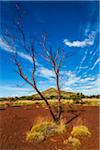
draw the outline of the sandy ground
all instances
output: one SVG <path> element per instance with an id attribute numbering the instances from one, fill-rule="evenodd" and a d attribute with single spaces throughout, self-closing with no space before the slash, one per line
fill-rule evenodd
<path id="1" fill-rule="evenodd" d="M 30 106 L 13 107 L 9 107 L 4 110 L 0 110 L 0 150 L 67 150 L 67 148 L 63 143 L 64 140 L 67 139 L 70 134 L 71 131 L 73 126 L 77 125 L 75 124 L 80 124 L 81 122 L 88 127 L 92 134 L 92 136 L 82 141 L 82 145 L 80 149 L 81 150 L 99 150 L 99 107 L 97 106 L 76 106 L 76 113 L 80 112 L 81 110 L 81 114 L 76 118 L 68 124 L 67 131 L 64 135 L 56 135 L 47 139 L 39 144 L 31 143 L 26 142 L 25 138 L 26 136 L 26 132 L 30 130 L 36 119 L 36 118 L 41 117 L 46 117 L 50 118 L 50 116 L 47 109 L 41 107 L 35 104 Z M 70 111 L 68 114 L 67 110 L 67 106 L 65 106 L 63 114 L 64 119 L 66 122 L 72 118 L 74 116 L 73 115 Z"/>

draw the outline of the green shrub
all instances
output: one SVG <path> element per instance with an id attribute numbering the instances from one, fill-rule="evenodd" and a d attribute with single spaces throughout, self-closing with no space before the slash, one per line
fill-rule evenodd
<path id="1" fill-rule="evenodd" d="M 76 93 L 78 94 L 72 95 L 71 94 L 70 99 L 72 99 L 75 104 L 81 103 L 82 99 L 82 97 L 80 93 Z"/>
<path id="2" fill-rule="evenodd" d="M 71 133 L 72 137 L 78 138 L 85 137 L 90 137 L 91 135 L 91 134 L 87 127 L 83 125 L 79 125 L 79 126 L 74 127 Z"/>
<path id="3" fill-rule="evenodd" d="M 54 99 L 55 97 L 56 96 L 52 95 L 51 94 L 50 99 Z"/>

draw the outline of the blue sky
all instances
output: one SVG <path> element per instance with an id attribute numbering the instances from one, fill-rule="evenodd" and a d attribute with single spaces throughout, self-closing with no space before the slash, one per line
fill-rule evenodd
<path id="1" fill-rule="evenodd" d="M 65 59 L 62 66 L 60 74 L 61 78 L 60 81 L 61 89 L 68 91 L 77 92 L 81 92 L 87 95 L 100 94 L 99 83 L 100 83 L 99 72 L 99 65 L 100 61 L 99 52 L 99 5 L 97 1 L 76 1 L 52 2 L 54 1 L 48 2 L 35 2 L 33 1 L 27 2 L 17 2 L 20 7 L 20 12 L 23 13 L 23 22 L 24 24 L 23 29 L 26 36 L 27 41 L 27 45 L 29 45 L 32 38 L 37 41 L 38 38 L 46 31 L 48 35 L 48 45 L 52 46 L 54 52 L 60 45 L 64 50 L 65 55 L 71 52 L 74 54 L 70 57 Z M 32 61 L 29 55 L 24 50 L 20 45 L 21 37 L 19 33 L 17 32 L 15 24 L 18 22 L 18 16 L 16 10 L 16 2 L 0 2 L 1 11 L 0 26 L 1 24 L 0 35 L 0 97 L 16 96 L 27 95 L 32 95 L 35 91 L 20 78 L 14 71 L 15 67 L 12 61 L 11 62 L 12 49 L 6 42 L 3 38 L 3 33 L 7 32 L 14 36 L 19 38 L 14 42 L 14 47 L 18 52 L 19 59 L 21 60 L 23 68 L 26 74 L 31 78 Z M 56 86 L 54 78 L 55 77 L 51 66 L 41 58 L 37 57 L 36 59 L 38 68 L 36 74 L 37 83 L 40 90 L 44 90 L 50 87 L 54 87 Z M 38 52 L 42 52 L 39 46 L 35 43 L 35 47 Z"/>

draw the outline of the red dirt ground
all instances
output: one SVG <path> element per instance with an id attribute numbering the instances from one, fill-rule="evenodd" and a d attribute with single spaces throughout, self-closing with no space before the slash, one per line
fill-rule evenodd
<path id="1" fill-rule="evenodd" d="M 36 105 L 32 105 L 32 106 L 11 107 L 9 107 L 4 110 L 0 110 L 0 150 L 67 150 L 67 148 L 63 143 L 64 140 L 67 139 L 70 134 L 71 131 L 73 126 L 82 122 L 88 127 L 92 134 L 92 137 L 88 138 L 83 141 L 82 140 L 82 145 L 80 149 L 81 150 L 99 150 L 99 107 L 95 106 L 77 106 L 77 112 L 78 114 L 79 110 L 85 110 L 81 112 L 80 116 L 79 116 L 69 123 L 68 126 L 67 132 L 63 135 L 56 135 L 47 139 L 39 144 L 31 143 L 26 142 L 25 138 L 26 134 L 26 132 L 30 130 L 37 117 L 50 117 L 50 116 L 47 109 L 39 107 L 36 107 Z M 73 115 L 70 111 L 69 113 L 65 110 L 67 110 L 67 105 L 63 114 L 63 115 L 66 121 L 67 121 L 73 117 Z"/>

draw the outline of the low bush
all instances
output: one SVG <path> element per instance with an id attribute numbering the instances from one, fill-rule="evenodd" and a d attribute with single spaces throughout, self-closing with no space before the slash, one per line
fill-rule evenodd
<path id="1" fill-rule="evenodd" d="M 55 99 L 55 97 L 56 96 L 52 95 L 51 94 L 50 99 Z"/>
<path id="2" fill-rule="evenodd" d="M 81 138 L 88 137 L 92 136 L 91 135 L 91 134 L 87 127 L 83 125 L 79 125 L 75 127 L 73 127 L 72 133 L 71 131 L 71 136 L 63 142 L 65 143 L 63 144 L 67 145 L 68 149 L 69 150 L 79 150 L 81 145 L 81 141 L 80 143 Z"/>
<path id="3" fill-rule="evenodd" d="M 0 110 L 4 110 L 8 107 L 7 103 L 4 103 L 3 101 L 1 102 L 0 103 Z"/>
<path id="4" fill-rule="evenodd" d="M 100 106 L 100 101 L 98 100 L 86 100 L 84 104 L 84 105 L 89 106 Z"/>
<path id="5" fill-rule="evenodd" d="M 62 121 L 60 121 L 60 124 L 58 124 L 56 131 L 58 134 L 63 134 L 66 130 L 66 126 L 64 122 Z"/>
<path id="6" fill-rule="evenodd" d="M 39 132 L 33 131 L 35 132 L 30 131 L 32 132 L 28 132 L 27 135 L 26 140 L 30 142 L 34 140 L 34 141 L 39 143 L 39 142 L 43 141 L 45 137 L 44 138 L 43 132 Z"/>
<path id="7" fill-rule="evenodd" d="M 3 107 L 8 105 L 5 103 L 0 102 L 0 107 Z"/>
<path id="8" fill-rule="evenodd" d="M 66 139 L 64 142 L 64 144 L 67 144 L 68 148 L 68 150 L 79 150 L 81 145 L 81 144 L 80 140 L 74 137 L 72 137 L 70 136 L 67 141 Z"/>
<path id="9" fill-rule="evenodd" d="M 12 103 L 11 102 L 11 106 L 25 106 L 34 104 L 34 102 L 32 101 L 16 101 Z"/>
<path id="10" fill-rule="evenodd" d="M 57 125 L 57 124 L 51 121 L 45 121 L 40 123 L 39 123 L 33 126 L 31 130 L 32 131 L 30 131 L 27 133 L 26 140 L 30 142 L 31 141 L 38 142 L 36 143 L 41 142 L 48 137 L 53 135 L 56 134 L 61 134 L 65 131 L 65 127 L 64 123 L 61 123 Z"/>
<path id="11" fill-rule="evenodd" d="M 87 127 L 83 125 L 78 125 L 80 126 L 73 127 L 73 129 L 71 133 L 72 137 L 78 138 L 85 137 L 90 137 L 91 135 L 91 134 Z"/>
<path id="12" fill-rule="evenodd" d="M 63 100 L 62 102 L 64 105 L 69 104 L 67 105 L 73 104 L 73 100 L 71 99 L 65 99 L 67 100 Z"/>

